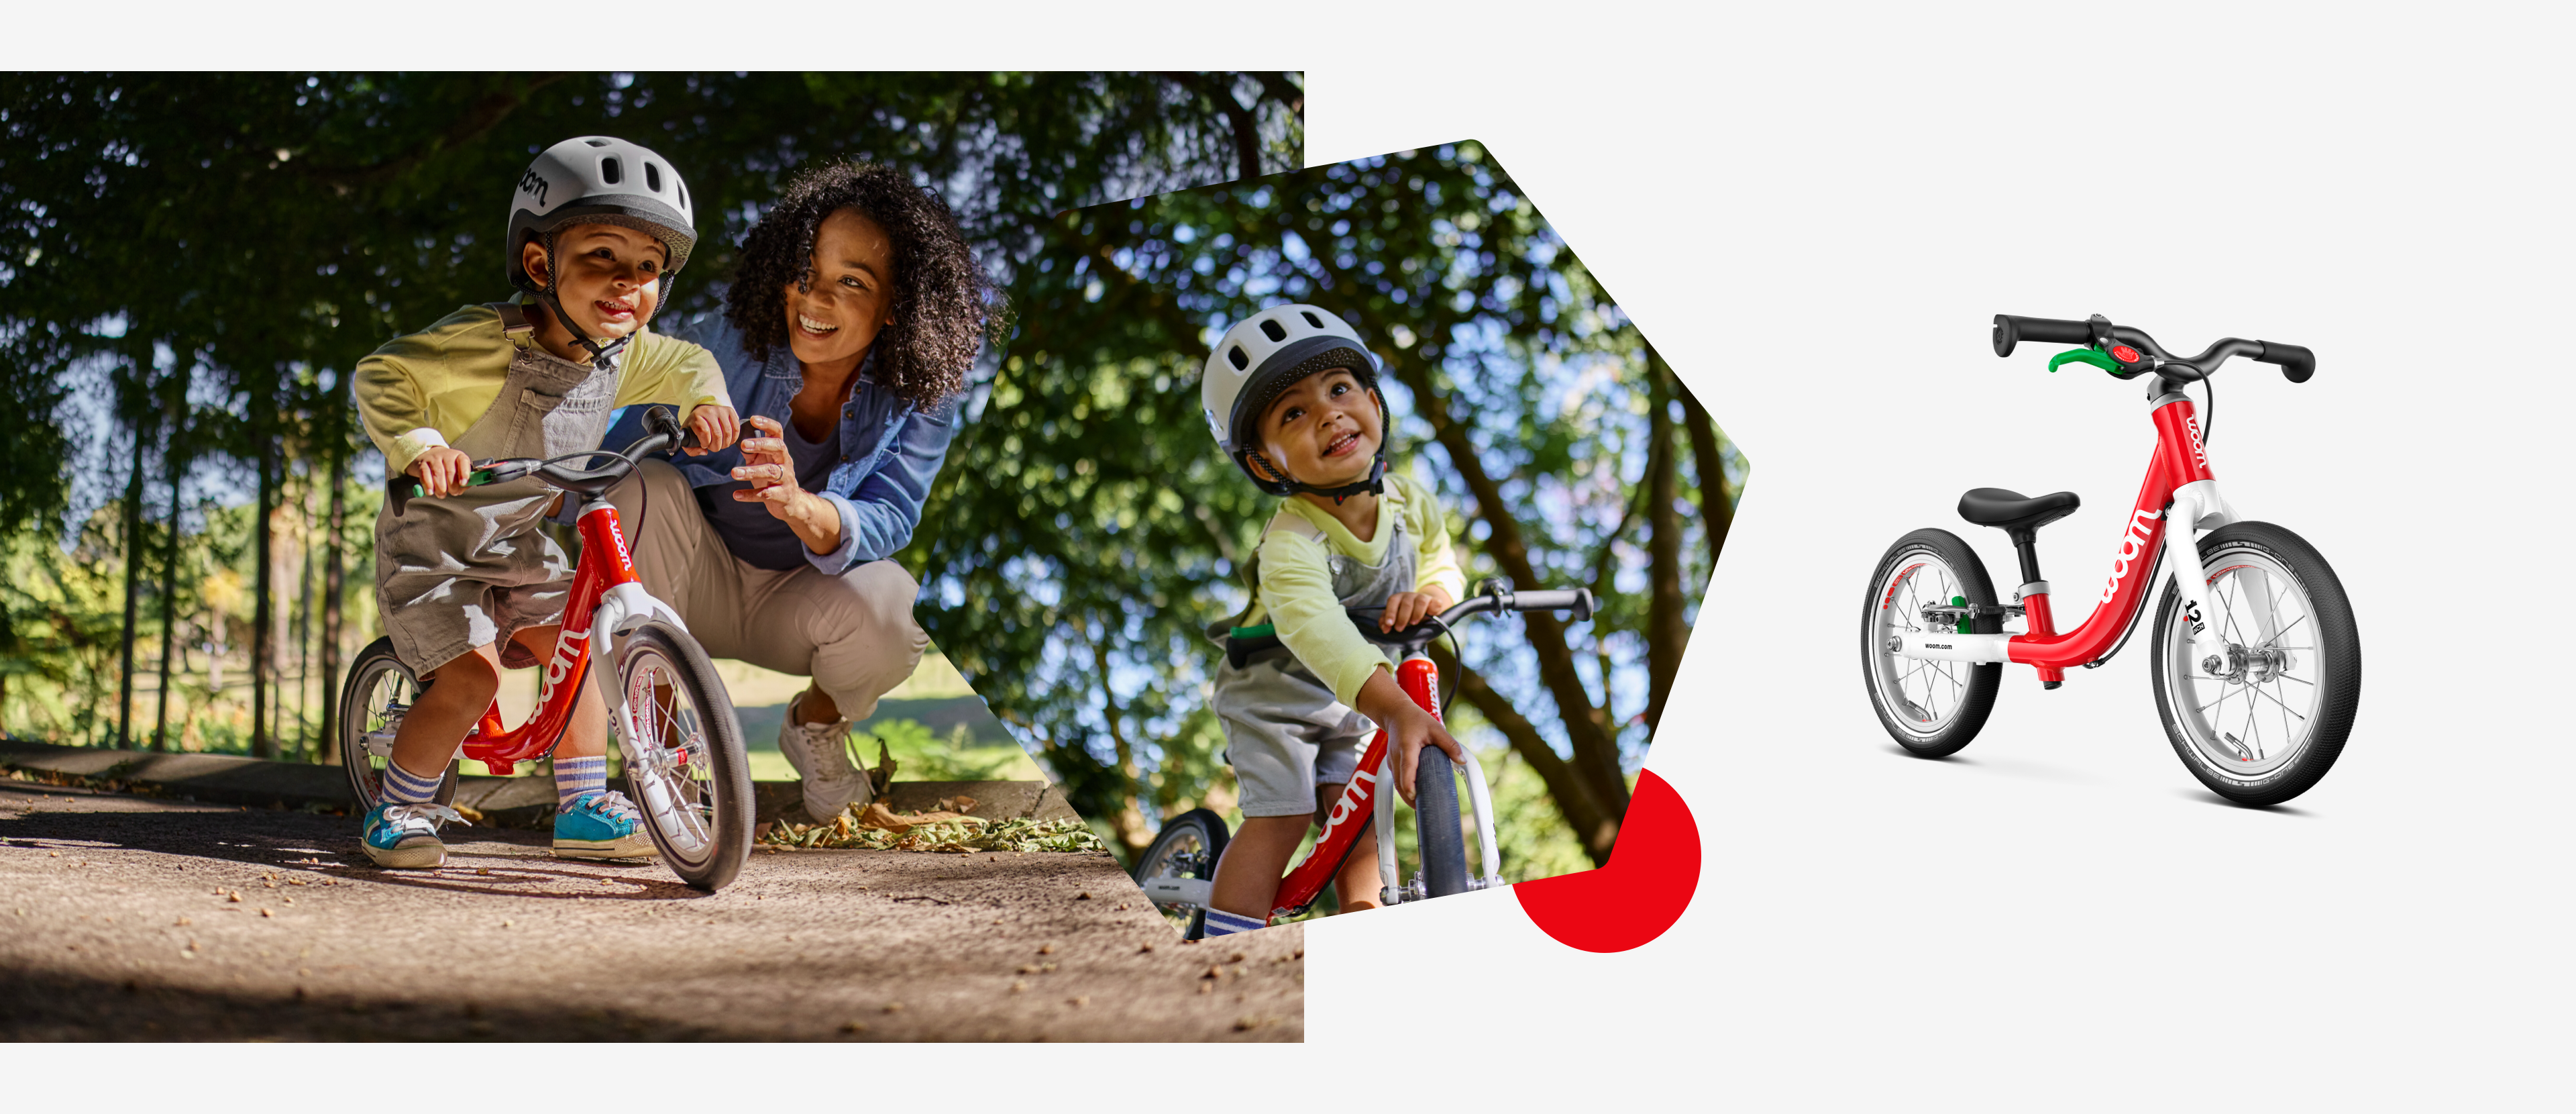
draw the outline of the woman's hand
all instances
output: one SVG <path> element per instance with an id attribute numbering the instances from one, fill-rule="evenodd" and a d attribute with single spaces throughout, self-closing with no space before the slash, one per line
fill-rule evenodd
<path id="1" fill-rule="evenodd" d="M 463 490 L 473 470 L 472 460 L 467 454 L 448 446 L 433 446 L 426 449 L 406 467 L 405 473 L 418 481 L 425 495 L 432 497 L 446 497 Z"/>
<path id="2" fill-rule="evenodd" d="M 1435 715 L 1414 703 L 1385 669 L 1374 670 L 1355 701 L 1358 710 L 1387 732 L 1396 771 L 1396 789 L 1408 806 L 1415 801 L 1415 774 L 1419 753 L 1425 746 L 1435 746 L 1462 766 L 1465 760 L 1463 751 Z"/>
<path id="3" fill-rule="evenodd" d="M 1431 616 L 1443 612 L 1455 603 L 1444 586 L 1433 584 L 1428 591 L 1400 592 L 1390 594 L 1381 616 L 1381 632 L 1390 632 L 1412 626 Z"/>
<path id="4" fill-rule="evenodd" d="M 842 525 L 838 509 L 829 502 L 801 488 L 783 438 L 783 426 L 774 418 L 756 415 L 743 422 L 754 435 L 739 441 L 744 463 L 731 471 L 732 478 L 749 482 L 752 487 L 732 493 L 735 501 L 760 502 L 773 516 L 786 523 L 815 553 L 831 553 L 840 543 Z"/>
<path id="5" fill-rule="evenodd" d="M 729 406 L 701 405 L 693 409 L 687 421 L 688 426 L 695 435 L 699 445 L 684 451 L 689 455 L 700 456 L 732 446 L 739 438 L 740 424 L 736 411 Z"/>

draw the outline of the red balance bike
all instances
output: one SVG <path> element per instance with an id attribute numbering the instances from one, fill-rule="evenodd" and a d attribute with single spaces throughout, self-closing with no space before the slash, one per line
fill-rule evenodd
<path id="1" fill-rule="evenodd" d="M 603 690 L 629 788 L 662 861 L 692 887 L 713 891 L 736 876 L 753 842 L 754 796 L 741 732 L 726 690 L 703 650 L 668 606 L 648 594 L 636 577 L 618 515 L 604 497 L 647 454 L 694 445 L 694 437 L 663 407 L 648 412 L 645 436 L 622 452 L 595 450 L 545 460 L 508 459 L 477 462 L 468 483 L 475 487 L 532 477 L 546 488 L 580 497 L 577 525 L 582 544 L 559 637 L 544 671 L 539 703 L 526 722 L 505 727 L 497 702 L 468 734 L 458 752 L 505 776 L 518 764 L 547 757 L 559 742 L 592 663 L 593 634 L 604 631 L 613 639 L 617 684 Z M 378 638 L 356 658 L 342 690 L 337 745 L 360 808 L 375 806 L 397 728 L 423 686 L 397 658 L 388 638 Z M 387 485 L 396 516 L 421 490 L 416 480 L 402 475 Z M 452 802 L 459 780 L 452 760 L 436 800 Z M 593 469 L 574 468 L 567 461 L 608 458 Z"/>
<path id="2" fill-rule="evenodd" d="M 1421 867 L 1409 882 L 1399 884 L 1388 735 L 1379 729 L 1361 755 L 1351 780 L 1326 816 L 1324 829 L 1307 856 L 1282 879 L 1269 916 L 1274 921 L 1303 916 L 1333 881 L 1366 829 L 1376 831 L 1383 906 L 1504 885 L 1488 784 L 1473 753 L 1466 752 L 1465 777 L 1483 874 L 1467 873 L 1455 764 L 1439 749 L 1425 746 L 1418 758 L 1414 807 Z M 1579 623 L 1592 617 L 1595 599 L 1584 589 L 1512 592 L 1504 581 L 1488 580 L 1479 586 L 1479 593 L 1416 625 L 1390 633 L 1378 629 L 1379 607 L 1349 609 L 1349 615 L 1367 640 L 1403 651 L 1396 675 L 1401 688 L 1417 705 L 1445 720 L 1446 702 L 1438 696 L 1438 669 L 1426 654 L 1431 644 L 1445 633 L 1457 647 L 1453 626 L 1476 614 L 1563 610 Z M 1215 870 L 1230 834 L 1224 818 L 1202 807 L 1169 820 L 1136 864 L 1132 876 L 1161 911 L 1183 925 L 1187 939 L 1201 938 Z M 1240 669 L 1252 654 L 1283 647 L 1272 628 L 1266 626 L 1234 629 L 1226 644 L 1228 657 Z"/>
<path id="3" fill-rule="evenodd" d="M 2081 363 L 2120 379 L 2144 378 L 2157 443 L 2110 569 L 2081 625 L 2060 632 L 2034 547 L 2037 529 L 2078 509 L 2077 494 L 2062 492 L 2031 498 L 1993 487 L 1970 490 L 1957 505 L 1963 520 L 2005 531 L 2018 556 L 2020 586 L 2001 602 L 1977 553 L 1957 536 L 1937 527 L 1905 535 L 1880 560 L 1865 602 L 1861 646 L 1867 692 L 1884 728 L 1907 752 L 1932 759 L 1954 753 L 1972 741 L 1991 711 L 2004 662 L 2031 665 L 2045 689 L 2059 688 L 2069 667 L 2101 667 L 2127 642 L 2166 566 L 2172 574 L 2153 623 L 2151 673 L 2156 701 L 2171 745 L 2198 781 L 2230 802 L 2263 807 L 2295 798 L 2327 774 L 2355 721 L 2362 659 L 2352 611 L 2336 575 L 2309 544 L 2280 526 L 2242 519 L 2221 496 L 2207 456 L 2205 425 L 2183 388 L 2207 380 L 2233 355 L 2278 365 L 2291 383 L 2306 382 L 2314 372 L 2314 354 L 2296 345 L 2228 338 L 2189 358 L 2173 357 L 2145 332 L 2096 317 L 2078 321 L 1998 316 L 1992 333 L 1995 353 L 2009 357 L 2020 340 L 2085 346 L 2051 358 L 2050 370 Z"/>

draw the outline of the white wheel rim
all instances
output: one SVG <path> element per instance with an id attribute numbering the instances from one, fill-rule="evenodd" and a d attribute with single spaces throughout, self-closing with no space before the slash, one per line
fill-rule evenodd
<path id="1" fill-rule="evenodd" d="M 2193 746 L 2204 766 L 2225 777 L 2248 782 L 2267 778 L 2302 755 L 2313 737 L 2325 679 L 2313 602 L 2285 567 L 2263 550 L 2225 549 L 2204 560 L 2208 580 L 2203 605 L 2207 632 L 2265 666 L 2261 654 L 2287 654 L 2285 663 L 2273 668 L 2229 669 L 2230 676 L 2213 676 L 2196 660 L 2186 618 L 2177 607 L 2164 634 L 2164 652 L 2158 657 L 2175 725 Z M 2258 592 L 2274 613 L 2269 637 L 2262 631 Z"/>
<path id="2" fill-rule="evenodd" d="M 655 649 L 638 649 L 628 663 L 625 699 L 627 713 L 621 726 L 640 761 L 628 770 L 646 799 L 635 803 L 646 813 L 646 823 L 663 839 L 665 852 L 691 866 L 710 860 L 716 847 L 711 759 L 701 712 L 684 697 L 687 691 L 671 661 Z"/>
<path id="3" fill-rule="evenodd" d="M 1892 571 L 1874 587 L 1875 618 L 1868 628 L 1871 689 L 1887 719 L 1912 735 L 1930 738 L 1950 726 L 1964 702 L 1973 664 L 1905 658 L 1886 649 L 1890 637 L 1928 631 L 1920 615 L 1925 604 L 1949 605 L 1952 598 L 1966 596 L 1960 579 L 1948 565 L 1927 550 L 1904 554 Z"/>

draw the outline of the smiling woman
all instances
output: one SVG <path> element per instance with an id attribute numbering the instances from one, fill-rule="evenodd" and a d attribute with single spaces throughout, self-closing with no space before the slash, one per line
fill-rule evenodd
<path id="1" fill-rule="evenodd" d="M 944 202 L 900 171 L 880 165 L 833 163 L 799 174 L 746 237 L 723 315 L 690 336 L 714 353 L 744 420 L 739 448 L 701 458 L 651 462 L 612 497 L 635 528 L 636 565 L 651 592 L 674 605 L 711 654 L 813 679 L 783 717 L 779 747 L 803 780 L 805 811 L 818 820 L 870 799 L 872 788 L 845 749 L 849 726 L 910 675 L 928 642 L 911 613 L 918 582 L 888 557 L 909 544 L 954 432 L 960 390 L 1001 304 Z M 640 415 L 632 415 L 606 442 L 640 434 Z"/>

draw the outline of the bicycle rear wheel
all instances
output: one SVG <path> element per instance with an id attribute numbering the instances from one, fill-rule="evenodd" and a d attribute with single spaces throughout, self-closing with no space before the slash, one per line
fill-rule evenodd
<path id="1" fill-rule="evenodd" d="M 389 637 L 380 637 L 363 649 L 350 666 L 340 698 L 336 747 L 359 812 L 370 810 L 382 800 L 381 784 L 396 728 L 423 688 L 410 670 L 396 656 Z M 459 786 L 458 763 L 449 762 L 435 800 L 440 805 L 452 804 Z"/>
<path id="2" fill-rule="evenodd" d="M 1131 876 L 1141 885 L 1156 878 L 1212 879 L 1229 837 L 1225 821 L 1211 810 L 1202 808 L 1190 810 L 1167 822 L 1137 862 Z M 1203 939 L 1206 910 L 1204 906 L 1156 903 L 1155 907 L 1182 932 L 1185 940 Z"/>
<path id="3" fill-rule="evenodd" d="M 2285 802 L 2312 787 L 2336 762 L 2356 716 L 2362 658 L 2352 609 L 2336 576 L 2317 552 L 2294 533 L 2273 524 L 2243 521 L 2214 531 L 2198 543 L 2206 579 L 2202 638 L 2196 648 L 2177 592 L 2168 585 L 2156 617 L 2153 680 L 2159 712 L 2178 756 L 2203 785 L 2230 801 L 2256 807 Z"/>
<path id="4" fill-rule="evenodd" d="M 1468 884 L 1463 833 L 1461 829 L 1456 766 L 1444 751 L 1425 745 L 1417 759 L 1414 806 L 1424 894 L 1432 898 L 1466 892 Z"/>
<path id="5" fill-rule="evenodd" d="M 630 793 L 644 816 L 644 826 L 665 863 L 690 886 L 711 892 L 733 880 L 748 855 L 754 832 L 754 797 L 741 730 L 725 689 L 699 644 L 683 631 L 659 620 L 645 620 L 623 641 L 617 658 L 624 714 L 611 717 L 624 745 Z"/>
<path id="6" fill-rule="evenodd" d="M 1865 685 L 1882 726 L 1899 745 L 1916 757 L 1939 758 L 1956 752 L 1974 739 L 1990 714 L 2000 682 L 2001 664 L 1918 660 L 1898 655 L 1890 643 L 1905 633 L 1925 630 L 1924 606 L 1955 606 L 1955 601 L 1982 608 L 1997 603 L 1990 579 L 1977 553 L 1955 534 L 1931 527 L 1904 536 L 1882 556 L 1865 602 L 1862 641 Z M 2001 617 L 1982 614 L 1971 621 L 1971 633 L 2000 633 Z"/>

